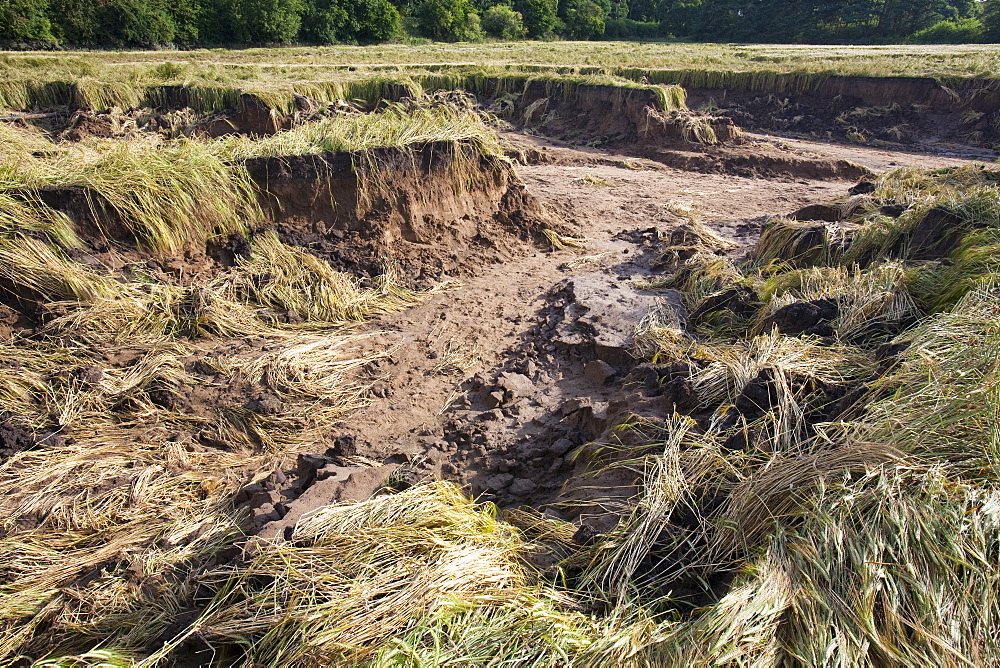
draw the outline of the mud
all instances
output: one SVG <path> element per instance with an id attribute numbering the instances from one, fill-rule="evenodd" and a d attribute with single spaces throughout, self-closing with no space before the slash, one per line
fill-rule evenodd
<path id="1" fill-rule="evenodd" d="M 634 437 L 614 427 L 629 419 L 648 435 L 677 411 L 705 424 L 714 407 L 703 406 L 690 380 L 694 367 L 643 362 L 633 356 L 634 329 L 651 310 L 674 311 L 683 323 L 701 314 L 685 312 L 676 293 L 649 293 L 635 286 L 662 273 L 661 247 L 683 231 L 686 220 L 663 205 L 677 200 L 696 203 L 698 216 L 734 244 L 728 252 L 735 259 L 750 252 L 766 219 L 844 197 L 856 186 L 855 177 L 836 179 L 772 179 L 717 173 L 696 177 L 653 160 L 634 160 L 627 155 L 522 137 L 518 140 L 545 158 L 518 169 L 527 187 L 550 210 L 592 240 L 584 253 L 591 259 L 574 268 L 571 252 L 533 252 L 486 269 L 459 290 L 433 297 L 404 313 L 383 317 L 370 326 L 384 333 L 366 345 L 394 348 L 391 358 L 372 367 L 371 406 L 347 421 L 313 457 L 318 471 L 304 491 L 294 467 L 280 473 L 287 482 L 269 482 L 269 495 L 253 521 L 262 539 L 287 534 L 302 514 L 333 500 L 347 500 L 388 493 L 423 480 L 442 479 L 457 483 L 477 498 L 507 508 L 530 506 L 579 525 L 579 541 L 590 542 L 617 522 L 614 514 L 580 516 L 578 501 L 627 499 L 636 493 L 637 474 L 618 469 L 583 479 L 582 473 L 608 457 L 608 446 Z M 771 317 L 788 334 L 826 335 L 837 305 L 821 301 L 789 305 Z M 740 394 L 732 419 L 753 420 L 774 403 L 773 380 L 765 376 L 752 379 Z M 866 172 L 883 169 L 907 156 L 834 147 L 810 145 L 819 159 L 850 160 Z M 831 387 L 813 415 L 816 421 L 833 419 L 851 409 L 865 392 L 864 383 L 853 389 Z M 478 360 L 464 369 L 448 368 L 441 363 L 457 349 L 478 352 Z M 741 450 L 757 436 L 743 433 L 725 444 Z M 611 185 L 595 188 L 579 178 L 590 174 Z M 950 164 L 945 159 L 915 158 L 914 164 Z M 728 308 L 754 297 L 735 293 Z"/>
<path id="2" fill-rule="evenodd" d="M 776 151 L 767 143 L 753 142 L 747 147 L 751 150 L 723 147 L 711 147 L 701 152 L 673 150 L 656 152 L 651 157 L 669 166 L 688 171 L 703 173 L 722 173 L 745 177 L 778 178 L 833 179 L 855 180 L 871 173 L 867 168 L 844 159 L 834 160 L 817 158 L 812 156 L 790 154 L 784 151 Z"/>
<path id="3" fill-rule="evenodd" d="M 48 445 L 57 446 L 64 443 L 65 439 L 52 432 L 37 434 L 27 426 L 16 423 L 16 417 L 7 412 L 1 412 L 0 417 L 0 463 L 17 453 Z"/>
<path id="4" fill-rule="evenodd" d="M 627 129 L 598 149 L 514 133 L 506 137 L 521 165 L 447 144 L 430 144 L 410 149 L 256 159 L 247 163 L 268 222 L 285 242 L 307 249 L 333 266 L 365 277 L 380 274 L 387 260 L 399 266 L 406 281 L 419 287 L 460 275 L 463 286 L 435 294 L 406 311 L 372 320 L 348 353 L 390 352 L 355 374 L 370 403 L 312 442 L 308 453 L 286 458 L 275 470 L 245 486 L 233 500 L 249 542 L 288 536 L 302 515 L 331 502 L 358 501 L 434 479 L 453 481 L 478 500 L 509 509 L 526 506 L 577 525 L 574 541 L 589 545 L 616 525 L 615 504 L 635 498 L 640 473 L 622 466 L 583 476 L 616 461 L 616 448 L 651 442 L 675 413 L 689 415 L 703 429 L 718 406 L 705 405 L 690 377 L 706 362 L 660 364 L 641 360 L 635 349 L 635 329 L 652 313 L 670 314 L 694 335 L 693 323 L 722 313 L 746 319 L 758 306 L 754 292 L 735 285 L 687 310 L 678 293 L 641 287 L 677 268 L 663 257 L 699 241 L 691 236 L 695 219 L 724 239 L 709 251 L 738 260 L 751 252 L 769 219 L 790 216 L 816 222 L 817 231 L 840 212 L 824 204 L 867 189 L 870 175 L 896 165 L 946 166 L 962 161 L 853 147 L 776 142 L 756 136 L 741 144 L 704 149 L 637 143 Z M 253 339 L 198 344 L 180 361 L 187 383 L 153 383 L 141 389 L 142 399 L 191 415 L 192 425 L 165 438 L 190 451 L 230 450 L 225 424 L 234 417 L 260 424 L 288 416 L 289 409 L 266 383 L 234 383 L 204 362 L 216 354 L 260 355 L 270 343 Z M 71 217 L 90 247 L 72 258 L 102 271 L 123 272 L 139 262 L 158 279 L 184 283 L 185 277 L 220 273 L 248 254 L 248 238 L 238 233 L 170 258 L 151 259 L 136 247 L 113 210 L 97 196 L 79 188 L 46 188 L 30 193 Z M 827 336 L 837 305 L 819 300 L 790 304 L 770 318 L 783 333 Z M 0 417 L 0 459 L 74 435 L 53 428 L 36 432 L 5 414 Z M 727 419 L 751 421 L 775 405 L 774 378 L 764 371 L 743 386 Z M 818 388 L 822 398 L 809 415 L 814 423 L 858 411 L 868 380 L 851 387 Z M 5 336 L 40 337 L 44 321 L 27 322 L 35 296 L 23 293 L 0 310 Z M 711 575 L 672 592 L 683 614 L 726 593 L 729 575 Z M 138 353 L 127 349 L 93 352 L 92 366 L 72 372 L 91 385 L 98 372 L 135 365 Z M 949 243 L 947 219 L 930 217 L 917 226 L 926 253 L 940 253 Z M 541 235 L 545 227 L 588 239 L 584 251 L 554 251 Z M 615 101 L 595 101 L 587 136 L 599 135 Z M 743 450 L 764 434 L 735 430 L 724 447 Z M 701 519 L 694 514 L 670 518 L 677 530 L 696 533 Z M 725 501 L 705 491 L 700 510 L 705 514 Z M 608 511 L 580 511 L 600 498 Z M 887 367 L 899 351 L 878 349 Z M 237 557 L 236 549 L 216 556 L 218 562 Z M 650 561 L 639 569 L 652 573 L 660 566 Z"/>

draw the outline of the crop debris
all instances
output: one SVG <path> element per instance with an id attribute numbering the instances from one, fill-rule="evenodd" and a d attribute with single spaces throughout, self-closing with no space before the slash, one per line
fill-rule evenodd
<path id="1" fill-rule="evenodd" d="M 867 173 L 842 199 L 778 215 L 721 221 L 691 188 L 658 189 L 648 208 L 628 191 L 644 176 L 614 151 L 729 188 L 713 202 L 752 196 L 732 170 L 772 158 L 786 169 L 814 169 L 807 187 L 847 167 L 763 147 L 727 118 L 693 112 L 679 83 L 792 95 L 827 85 L 828 73 L 427 65 L 355 72 L 329 65 L 316 75 L 267 78 L 268 64 L 241 77 L 223 66 L 150 68 L 133 63 L 80 77 L 60 55 L 49 79 L 32 80 L 16 57 L 0 61 L 13 74 L 0 88 L 0 106 L 34 111 L 71 103 L 78 115 L 69 127 L 0 124 L 0 664 L 25 666 L 344 665 L 985 665 L 997 662 L 1000 621 L 1000 277 L 1000 171 L 979 163 Z M 114 105 L 110 136 L 88 135 L 89 122 Z M 843 122 L 893 115 L 897 110 L 873 106 Z M 649 211 L 660 217 L 636 229 L 621 227 Z"/>

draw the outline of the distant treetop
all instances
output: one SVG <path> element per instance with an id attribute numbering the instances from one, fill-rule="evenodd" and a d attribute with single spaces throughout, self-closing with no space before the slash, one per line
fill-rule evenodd
<path id="1" fill-rule="evenodd" d="M 828 43 L 964 43 L 1000 41 L 1000 0 L 426 0 L 0 0 L 0 47 L 33 48 L 55 45 L 77 47 L 235 46 L 301 43 L 316 44 L 385 42 L 413 35 L 439 41 L 474 41 L 484 39 L 547 39 L 559 36 L 574 39 L 645 39 L 670 38 L 712 42 Z"/>

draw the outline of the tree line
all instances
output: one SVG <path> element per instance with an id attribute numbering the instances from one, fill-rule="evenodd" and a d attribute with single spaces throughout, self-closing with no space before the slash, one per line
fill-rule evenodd
<path id="1" fill-rule="evenodd" d="M 138 47 L 228 45 L 375 43 L 402 39 L 410 36 L 442 41 L 541 39 L 561 37 L 571 39 L 674 38 L 716 42 L 758 42 L 799 43 L 1000 42 L 1000 0 L 298 0 L 0 0 L 0 43 L 10 46 Z"/>

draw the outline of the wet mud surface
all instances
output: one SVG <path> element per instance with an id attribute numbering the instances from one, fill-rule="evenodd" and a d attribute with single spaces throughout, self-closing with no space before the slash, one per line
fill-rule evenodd
<path id="1" fill-rule="evenodd" d="M 694 216 L 732 245 L 721 253 L 737 260 L 755 244 L 765 220 L 847 196 L 859 175 L 904 166 L 962 165 L 962 160 L 801 142 L 794 147 L 757 137 L 769 150 L 807 156 L 811 161 L 849 161 L 860 169 L 848 178 L 817 178 L 811 172 L 768 178 L 725 173 L 694 174 L 651 159 L 521 136 L 513 138 L 537 156 L 517 170 L 528 191 L 575 236 L 590 238 L 584 251 L 556 250 L 537 243 L 526 246 L 524 253 L 466 276 L 461 287 L 434 296 L 403 313 L 383 317 L 370 324 L 377 333 L 363 345 L 391 349 L 390 356 L 367 370 L 373 381 L 369 406 L 347 420 L 309 456 L 249 491 L 260 504 L 248 529 L 266 538 L 289 534 L 300 516 L 332 501 L 361 499 L 436 478 L 456 482 L 477 498 L 507 508 L 530 506 L 578 524 L 583 532 L 607 531 L 610 518 L 580 517 L 573 501 L 632 496 L 636 480 L 619 470 L 598 481 L 581 482 L 581 475 L 615 436 L 613 428 L 628 418 L 661 423 L 676 411 L 703 419 L 707 414 L 688 380 L 691 370 L 641 362 L 633 356 L 633 332 L 646 316 L 661 309 L 684 313 L 678 293 L 644 291 L 643 282 L 664 275 L 663 245 Z M 789 333 L 823 333 L 824 324 L 834 317 L 830 304 L 796 304 L 773 315 L 776 326 Z M 737 410 L 749 419 L 769 408 L 773 393 L 767 377 L 754 379 L 739 397 Z M 840 388 L 832 388 L 820 419 L 830 419 L 852 403 Z"/>

